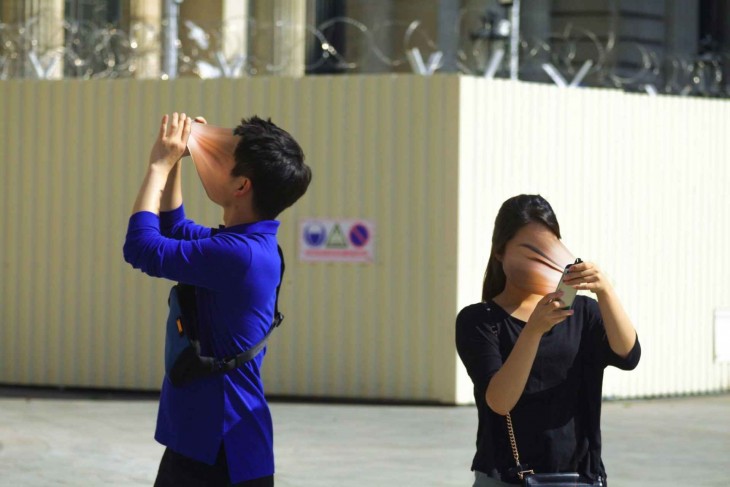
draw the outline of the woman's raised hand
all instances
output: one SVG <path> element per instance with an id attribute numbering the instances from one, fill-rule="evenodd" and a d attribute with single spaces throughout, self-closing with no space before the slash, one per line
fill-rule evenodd
<path id="1" fill-rule="evenodd" d="M 571 265 L 564 279 L 565 284 L 573 287 L 578 290 L 587 290 L 597 294 L 609 290 L 611 285 L 606 277 L 595 263 L 589 262 L 582 262 L 577 264 Z"/>
<path id="2" fill-rule="evenodd" d="M 551 330 L 554 326 L 573 314 L 572 310 L 560 309 L 566 305 L 560 299 L 564 293 L 559 292 L 550 293 L 546 295 L 538 302 L 527 323 L 525 328 L 543 334 Z"/>

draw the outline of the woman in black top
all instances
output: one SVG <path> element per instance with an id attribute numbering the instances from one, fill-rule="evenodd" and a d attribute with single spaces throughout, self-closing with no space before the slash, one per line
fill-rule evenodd
<path id="1" fill-rule="evenodd" d="M 570 310 L 562 309 L 561 294 L 554 292 L 569 254 L 562 244 L 557 218 L 548 202 L 539 195 L 521 195 L 509 199 L 502 206 L 496 218 L 490 258 L 485 275 L 482 302 L 464 308 L 458 315 L 456 325 L 456 343 L 459 355 L 472 380 L 479 419 L 476 454 L 472 466 L 476 478 L 474 487 L 495 486 L 518 482 L 505 416 L 509 413 L 512 420 L 521 465 L 538 473 L 561 472 L 578 472 L 585 482 L 606 485 L 606 474 L 601 458 L 600 417 L 603 371 L 609 364 L 625 370 L 636 368 L 640 357 L 640 347 L 635 329 L 607 279 L 595 264 L 588 262 L 572 265 L 564 282 L 578 290 L 590 290 L 598 301 L 578 295 Z"/>

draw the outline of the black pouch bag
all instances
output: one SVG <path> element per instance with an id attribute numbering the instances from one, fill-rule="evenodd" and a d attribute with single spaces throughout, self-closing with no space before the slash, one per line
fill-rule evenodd
<path id="1" fill-rule="evenodd" d="M 166 327 L 165 356 L 165 368 L 166 374 L 173 385 L 179 387 L 197 379 L 214 374 L 226 372 L 237 368 L 254 358 L 264 347 L 271 333 L 283 321 L 283 317 L 278 308 L 278 298 L 285 267 L 284 258 L 281 248 L 277 246 L 278 251 L 281 261 L 281 276 L 276 291 L 275 310 L 273 322 L 264 337 L 253 347 L 234 356 L 221 358 L 202 356 L 200 346 L 198 331 L 196 292 L 195 286 L 179 283 L 172 287 L 168 300 L 169 310 Z"/>
<path id="2" fill-rule="evenodd" d="M 551 473 L 525 474 L 522 481 L 522 485 L 526 487 L 551 486 L 552 487 L 581 487 L 590 486 L 599 487 L 604 485 L 601 479 L 594 481 L 581 478 L 578 473 L 573 472 L 569 473 Z"/>

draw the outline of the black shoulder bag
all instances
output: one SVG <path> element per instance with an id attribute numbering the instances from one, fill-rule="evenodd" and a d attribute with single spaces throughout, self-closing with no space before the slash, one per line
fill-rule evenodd
<path id="1" fill-rule="evenodd" d="M 509 436 L 513 456 L 516 464 L 516 474 L 524 487 L 536 487 L 540 486 L 563 487 L 603 487 L 604 483 L 600 477 L 594 481 L 583 478 L 576 472 L 554 473 L 535 473 L 530 469 L 526 469 L 520 462 L 510 414 L 505 415 Z"/>
<path id="2" fill-rule="evenodd" d="M 196 290 L 195 286 L 179 283 L 172 287 L 168 300 L 169 308 L 166 331 L 165 354 L 165 366 L 166 374 L 174 386 L 180 387 L 194 380 L 211 375 L 230 371 L 240 367 L 258 355 L 264 347 L 273 330 L 280 325 L 284 318 L 283 314 L 278 310 L 278 299 L 285 268 L 285 264 L 282 249 L 276 246 L 281 260 L 281 271 L 280 280 L 276 290 L 275 310 L 272 324 L 263 338 L 251 348 L 236 355 L 220 359 L 201 355 L 201 351 L 198 333 Z"/>

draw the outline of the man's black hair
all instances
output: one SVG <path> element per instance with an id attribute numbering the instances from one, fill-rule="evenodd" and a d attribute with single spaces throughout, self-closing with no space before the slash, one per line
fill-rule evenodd
<path id="1" fill-rule="evenodd" d="M 306 191 L 311 180 L 311 169 L 304 162 L 304 154 L 300 146 L 290 134 L 273 123 L 270 119 L 264 120 L 256 116 L 243 120 L 234 130 L 234 134 L 242 137 L 234 151 L 235 165 L 231 175 L 247 177 L 252 182 L 254 210 L 260 218 L 274 219 L 284 210 L 296 202 Z"/>

